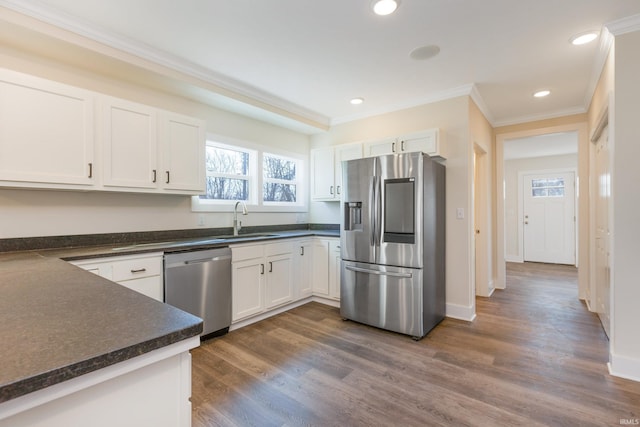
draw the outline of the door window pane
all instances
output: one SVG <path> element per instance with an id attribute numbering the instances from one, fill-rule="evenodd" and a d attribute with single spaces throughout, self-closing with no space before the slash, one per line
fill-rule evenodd
<path id="1" fill-rule="evenodd" d="M 564 197 L 565 193 L 565 187 L 564 178 L 558 177 L 560 178 L 534 179 L 531 181 L 532 193 L 532 197 Z"/>

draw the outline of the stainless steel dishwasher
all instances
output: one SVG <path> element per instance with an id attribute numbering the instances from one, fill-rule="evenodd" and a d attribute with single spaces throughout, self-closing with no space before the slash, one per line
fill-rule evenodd
<path id="1" fill-rule="evenodd" d="M 201 250 L 171 254 L 165 254 L 164 265 L 165 302 L 173 306 L 197 316 L 203 319 L 203 331 L 201 335 L 201 340 L 228 332 L 231 321 L 231 251 L 229 247 L 217 249 Z"/>

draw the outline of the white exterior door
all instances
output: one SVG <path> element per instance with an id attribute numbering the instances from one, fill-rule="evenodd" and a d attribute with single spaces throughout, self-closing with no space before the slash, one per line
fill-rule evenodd
<path id="1" fill-rule="evenodd" d="M 566 264 L 575 265 L 575 172 L 562 172 L 558 173 L 530 174 L 524 175 L 523 184 L 524 216 L 524 261 Z"/>
<path id="2" fill-rule="evenodd" d="M 605 128 L 596 144 L 595 171 L 596 175 L 595 186 L 595 267 L 595 279 L 596 283 L 595 296 L 595 310 L 599 316 L 605 332 L 609 337 L 610 321 L 610 231 L 609 223 L 610 183 L 609 153 L 608 138 L 608 128 Z"/>

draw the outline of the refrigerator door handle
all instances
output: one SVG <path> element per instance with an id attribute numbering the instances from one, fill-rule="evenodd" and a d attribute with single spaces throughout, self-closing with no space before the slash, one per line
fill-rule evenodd
<path id="1" fill-rule="evenodd" d="M 382 217 L 382 181 L 381 177 L 377 177 L 376 190 L 376 201 L 375 205 L 376 213 L 375 238 L 376 246 L 380 246 L 381 244 Z"/>
<path id="2" fill-rule="evenodd" d="M 370 201 L 369 199 L 370 207 L 369 211 L 370 229 L 370 244 L 372 247 L 375 246 L 376 226 L 376 210 L 375 206 L 376 198 L 376 176 L 372 176 L 370 182 L 369 195 Z"/>
<path id="3" fill-rule="evenodd" d="M 413 275 L 410 273 L 405 273 L 387 272 L 357 267 L 351 266 L 346 266 L 345 268 L 350 271 L 359 272 L 376 275 L 384 276 L 388 276 L 402 278 L 412 278 Z"/>

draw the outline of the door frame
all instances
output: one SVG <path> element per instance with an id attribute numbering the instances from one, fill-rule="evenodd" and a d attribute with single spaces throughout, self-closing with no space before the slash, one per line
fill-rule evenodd
<path id="1" fill-rule="evenodd" d="M 573 224 L 574 230 L 574 240 L 575 262 L 575 266 L 578 267 L 578 259 L 579 253 L 578 246 L 577 231 L 579 227 L 580 218 L 577 209 L 577 192 L 575 190 L 577 179 L 577 168 L 558 168 L 554 169 L 536 170 L 518 171 L 518 178 L 518 246 L 519 262 L 524 262 L 524 184 L 524 175 L 541 174 L 574 173 L 574 196 L 573 200 L 574 206 L 574 212 L 575 220 Z"/>
<path id="2" fill-rule="evenodd" d="M 590 215 L 590 251 L 589 255 L 590 265 L 589 296 L 586 300 L 589 310 L 596 312 L 597 308 L 593 299 L 597 296 L 596 281 L 596 274 L 595 270 L 596 266 L 596 211 L 597 197 L 594 193 L 598 187 L 594 184 L 591 189 L 591 196 L 589 205 Z M 599 113 L 596 120 L 595 127 L 592 132 L 589 139 L 589 145 L 590 155 L 589 159 L 590 171 L 590 181 L 594 183 L 597 178 L 595 172 L 596 152 L 595 154 L 596 145 L 604 129 L 610 125 L 609 111 L 613 95 L 609 94 L 608 99 Z M 613 327 L 613 270 L 611 268 L 609 308 L 610 313 L 609 330 L 611 331 Z M 611 221 L 612 215 L 612 204 L 610 200 L 608 208 L 609 212 L 609 225 L 610 233 L 614 233 Z M 609 334 L 610 344 L 611 349 L 613 339 L 612 334 Z M 609 166 L 611 169 L 611 156 L 609 159 Z M 610 268 L 612 261 L 612 254 L 610 260 Z M 611 141 L 611 132 L 609 136 Z M 611 246 L 611 237 L 609 243 Z"/>
<path id="3" fill-rule="evenodd" d="M 576 178 L 576 187 L 577 201 L 576 212 L 583 220 L 577 229 L 578 253 L 579 260 L 577 264 L 583 268 L 578 267 L 578 294 L 580 299 L 584 299 L 590 276 L 588 269 L 583 266 L 589 266 L 589 170 L 589 146 L 588 125 L 586 121 L 567 124 L 527 129 L 496 134 L 496 234 L 496 278 L 495 287 L 503 290 L 506 286 L 505 231 L 505 205 L 504 201 L 505 193 L 504 144 L 509 140 L 562 132 L 578 132 L 578 172 Z"/>

